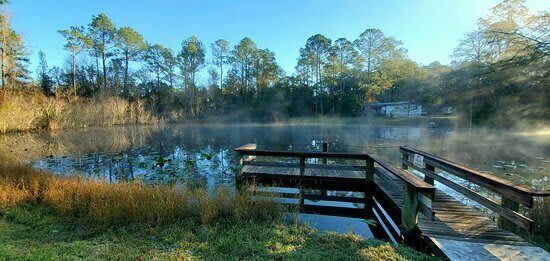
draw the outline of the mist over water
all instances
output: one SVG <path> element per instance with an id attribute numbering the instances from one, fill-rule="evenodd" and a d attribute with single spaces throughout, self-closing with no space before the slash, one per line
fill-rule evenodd
<path id="1" fill-rule="evenodd" d="M 548 174 L 550 167 L 550 135 L 541 129 L 503 130 L 480 128 L 458 128 L 447 122 L 438 122 L 435 126 L 423 123 L 370 122 L 365 124 L 357 123 L 238 124 L 207 124 L 147 126 L 132 126 L 70 130 L 51 132 L 10 134 L 2 136 L 0 142 L 0 153 L 59 175 L 81 175 L 87 178 L 108 180 L 112 182 L 139 180 L 146 183 L 163 183 L 179 185 L 203 186 L 212 191 L 222 184 L 234 187 L 239 158 L 232 150 L 237 147 L 252 142 L 258 143 L 258 149 L 275 150 L 320 151 L 322 142 L 329 142 L 329 151 L 348 152 L 360 152 L 374 154 L 400 167 L 399 146 L 411 146 L 482 171 L 494 174 L 535 189 L 548 189 L 550 185 Z M 373 234 L 368 225 L 360 219 L 304 214 L 300 214 L 300 221 L 308 223 L 321 231 L 352 232 L 372 239 Z M 437 183 L 436 186 L 466 204 L 485 209 L 475 202 Z M 481 188 L 469 187 L 489 197 L 494 197 Z M 328 203 L 307 201 L 311 204 Z"/>
<path id="2" fill-rule="evenodd" d="M 321 142 L 329 142 L 329 151 L 373 153 L 397 165 L 399 161 L 399 146 L 408 146 L 420 149 L 479 170 L 497 175 L 520 183 L 531 184 L 536 187 L 545 179 L 550 168 L 550 136 L 540 131 L 518 131 L 477 128 L 459 128 L 443 123 L 434 128 L 423 124 L 327 124 L 306 123 L 302 124 L 232 124 L 137 126 L 100 128 L 29 134 L 13 134 L 4 136 L 0 145 L 0 152 L 33 164 L 37 168 L 49 170 L 61 174 L 76 173 L 90 177 L 104 178 L 119 179 L 130 179 L 140 177 L 146 180 L 181 182 L 189 181 L 190 177 L 197 176 L 209 180 L 208 184 L 213 185 L 217 182 L 231 183 L 238 160 L 232 149 L 250 142 L 258 143 L 258 149 L 312 151 L 321 151 Z"/>

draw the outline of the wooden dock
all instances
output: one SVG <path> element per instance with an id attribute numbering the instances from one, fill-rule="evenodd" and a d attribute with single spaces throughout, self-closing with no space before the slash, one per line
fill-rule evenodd
<path id="1" fill-rule="evenodd" d="M 384 233 L 394 241 L 399 241 L 421 249 L 428 249 L 439 255 L 455 260 L 550 260 L 550 255 L 544 250 L 531 244 L 519 236 L 509 231 L 517 228 L 531 230 L 534 221 L 518 212 L 520 204 L 528 208 L 533 207 L 533 197 L 543 197 L 550 196 L 549 192 L 538 192 L 514 184 L 509 181 L 484 173 L 479 172 L 419 150 L 406 147 L 400 147 L 402 167 L 398 168 L 375 156 L 366 154 L 328 152 L 326 146 L 324 152 L 302 152 L 257 150 L 255 144 L 248 144 L 234 150 L 243 156 L 241 172 L 238 178 L 242 181 L 276 187 L 300 188 L 299 195 L 277 195 L 281 197 L 296 197 L 300 199 L 300 205 L 302 212 L 365 218 L 376 217 L 379 225 L 370 227 L 374 234 Z M 481 206 L 497 213 L 500 217 L 497 224 L 478 209 L 467 205 L 434 186 L 435 181 L 471 199 Z M 484 196 L 450 179 L 449 176 L 455 176 L 484 188 L 501 198 L 500 203 Z M 320 200 L 357 203 L 362 204 L 363 208 L 325 207 L 304 204 L 304 200 Z M 344 191 L 361 192 L 363 198 L 329 195 L 325 191 Z M 314 189 L 324 191 L 319 194 L 308 194 L 301 192 L 308 189 Z M 418 175 L 413 174 L 410 170 L 415 170 Z M 318 159 L 322 159 L 322 164 L 318 164 Z M 328 159 L 332 160 L 330 165 Z"/>

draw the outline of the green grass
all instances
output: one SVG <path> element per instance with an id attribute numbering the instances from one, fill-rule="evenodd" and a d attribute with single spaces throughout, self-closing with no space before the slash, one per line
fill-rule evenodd
<path id="1" fill-rule="evenodd" d="M 352 260 L 420 260 L 431 258 L 406 247 L 358 237 L 354 235 L 345 235 L 318 233 L 303 225 L 283 223 L 282 214 L 284 210 L 282 206 L 268 200 L 252 200 L 247 189 L 234 193 L 222 186 L 214 193 L 209 193 L 204 189 L 179 189 L 166 185 L 148 185 L 137 183 L 112 183 L 75 177 L 60 177 L 35 170 L 27 166 L 0 161 L 0 260 L 73 260 L 77 259 L 140 260 L 163 259 L 184 260 L 191 259 L 224 260 L 244 259 L 251 260 L 305 259 L 322 260 L 329 259 Z"/>
<path id="2" fill-rule="evenodd" d="M 2 210 L 0 218 L 0 260 L 73 260 L 77 259 L 142 260 L 160 259 L 177 260 L 197 259 L 220 260 L 224 259 L 271 260 L 386 260 L 425 260 L 436 259 L 402 246 L 396 246 L 380 241 L 364 239 L 350 234 L 344 235 L 317 232 L 304 226 L 287 225 L 275 222 L 253 222 L 240 224 L 224 222 L 203 226 L 191 220 L 162 225 L 132 224 L 112 227 L 91 225 L 72 218 L 61 217 L 51 209 L 29 205 L 25 205 Z"/>

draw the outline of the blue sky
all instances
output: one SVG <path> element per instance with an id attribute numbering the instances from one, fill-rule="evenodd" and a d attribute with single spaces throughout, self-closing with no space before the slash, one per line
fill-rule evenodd
<path id="1" fill-rule="evenodd" d="M 32 60 L 33 73 L 36 65 L 38 51 L 42 50 L 46 55 L 49 65 L 62 65 L 67 53 L 63 49 L 64 39 L 57 33 L 58 29 L 67 28 L 72 25 L 88 25 L 93 15 L 103 12 L 107 14 L 118 27 L 129 26 L 141 33 L 148 42 L 161 44 L 179 51 L 181 41 L 192 35 L 196 35 L 200 39 L 209 47 L 210 43 L 220 38 L 228 40 L 232 46 L 246 36 L 250 37 L 261 48 L 268 48 L 276 53 L 277 61 L 289 75 L 293 73 L 299 51 L 309 36 L 321 33 L 334 40 L 342 36 L 354 41 L 362 31 L 368 28 L 377 28 L 403 42 L 410 58 L 425 65 L 437 60 L 447 65 L 450 61 L 449 56 L 464 33 L 475 29 L 477 19 L 486 15 L 491 7 L 498 3 L 498 0 L 422 0 L 408 1 L 388 0 L 384 1 L 364 0 L 257 0 L 215 1 L 211 0 L 181 1 L 104 0 L 88 1 L 64 0 L 48 1 L 26 0 L 12 0 L 8 7 L 3 8 L 11 15 L 14 28 L 23 35 L 27 44 L 33 53 Z M 545 0 L 528 0 L 527 5 L 532 11 L 548 10 L 550 6 Z"/>

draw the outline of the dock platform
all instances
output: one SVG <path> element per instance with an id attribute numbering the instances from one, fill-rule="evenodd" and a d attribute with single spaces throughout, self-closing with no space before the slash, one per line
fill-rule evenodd
<path id="1" fill-rule="evenodd" d="M 336 196 L 325 193 L 317 195 L 308 195 L 300 193 L 300 207 L 310 213 L 328 214 L 365 218 L 375 215 L 383 230 L 396 242 L 400 241 L 415 247 L 427 248 L 439 255 L 454 260 L 550 260 L 550 254 L 541 248 L 533 245 L 509 230 L 520 229 L 531 230 L 534 221 L 519 213 L 519 203 L 526 207 L 533 207 L 533 197 L 547 197 L 550 193 L 530 190 L 494 176 L 479 172 L 419 150 L 406 147 L 400 147 L 402 167 L 397 168 L 373 155 L 352 153 L 318 152 L 300 152 L 257 150 L 255 144 L 248 144 L 234 150 L 243 156 L 241 169 L 239 177 L 241 181 L 259 184 L 266 186 L 335 191 L 360 192 L 364 198 Z M 436 181 L 473 200 L 479 205 L 489 209 L 500 215 L 498 222 L 494 221 L 478 208 L 467 205 L 434 186 Z M 454 181 L 449 180 L 447 175 L 454 175 L 494 192 L 502 198 L 500 203 L 481 195 Z M 304 199 L 329 200 L 362 204 L 363 209 L 341 208 L 326 208 L 304 204 Z M 363 164 L 341 164 L 346 161 L 365 163 Z M 323 159 L 323 164 L 317 164 L 319 159 Z M 329 164 L 328 159 L 333 159 L 333 164 Z"/>

